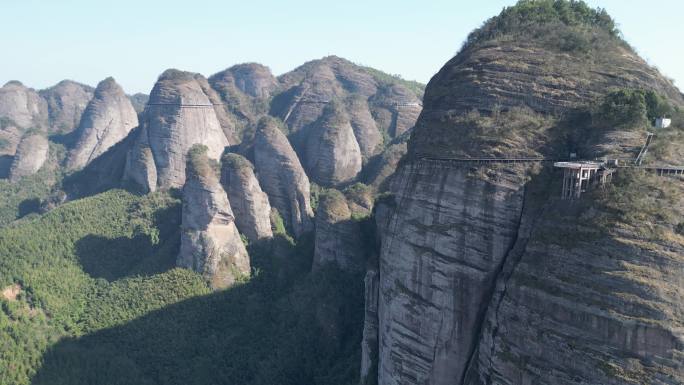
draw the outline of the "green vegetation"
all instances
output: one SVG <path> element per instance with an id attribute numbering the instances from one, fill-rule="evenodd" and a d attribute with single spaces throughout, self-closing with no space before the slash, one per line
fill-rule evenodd
<path id="1" fill-rule="evenodd" d="M 576 0 L 521 0 L 515 5 L 504 9 L 501 14 L 488 20 L 484 25 L 470 34 L 464 45 L 464 50 L 487 41 L 496 40 L 508 37 L 525 37 L 543 42 L 550 48 L 557 48 L 563 51 L 573 51 L 588 52 L 600 40 L 600 36 L 596 36 L 595 32 L 601 32 L 609 37 L 619 38 L 620 33 L 614 21 L 605 10 L 600 8 L 594 9 L 587 5 L 584 1 Z"/>
<path id="2" fill-rule="evenodd" d="M 672 117 L 674 110 L 672 106 L 662 97 L 652 90 L 641 90 L 623 89 L 611 92 L 605 96 L 597 112 L 597 117 L 602 121 L 611 124 L 625 126 L 645 126 L 653 123 L 657 117 Z"/>
<path id="3" fill-rule="evenodd" d="M 43 216 L 24 220 L 0 230 L 0 376 L 0 384 L 198 384 L 221 383 L 261 384 L 349 384 L 357 382 L 363 306 L 363 279 L 338 271 L 322 271 L 313 275 L 309 274 L 314 243 L 308 236 L 295 244 L 278 233 L 273 241 L 251 243 L 249 247 L 254 273 L 249 281 L 225 291 L 211 293 L 201 277 L 192 271 L 174 268 L 179 242 L 180 200 L 171 193 L 156 193 L 140 197 L 118 189 L 69 203 Z"/>
<path id="4" fill-rule="evenodd" d="M 395 75 L 389 74 L 371 67 L 360 65 L 363 69 L 369 73 L 377 82 L 383 85 L 388 85 L 399 84 L 405 87 L 414 93 L 418 98 L 422 100 L 425 90 L 425 84 L 416 81 L 406 80 L 401 77 L 401 75 Z"/>
<path id="5" fill-rule="evenodd" d="M 208 149 L 205 145 L 195 144 L 190 149 L 188 152 L 186 169 L 189 176 L 193 176 L 201 178 L 216 177 L 219 173 L 220 166 L 217 161 L 212 159 L 207 156 Z"/>

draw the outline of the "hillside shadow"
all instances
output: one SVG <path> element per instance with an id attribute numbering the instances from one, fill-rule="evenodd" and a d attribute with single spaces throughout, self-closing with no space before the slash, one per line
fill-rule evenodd
<path id="1" fill-rule="evenodd" d="M 255 276 L 247 283 L 227 290 L 189 299 L 153 312 L 122 325 L 98 331 L 80 338 L 63 339 L 44 354 L 41 368 L 32 379 L 32 384 L 106 385 L 131 384 L 151 385 L 268 384 L 316 384 L 337 385 L 357 381 L 360 344 L 363 319 L 363 279 L 331 268 L 310 276 L 303 268 L 310 258 L 296 250 L 289 254 L 270 257 L 256 254 L 284 247 L 279 241 L 271 244 L 250 245 L 250 252 L 254 253 Z"/>
<path id="2" fill-rule="evenodd" d="M 30 214 L 35 213 L 39 213 L 41 209 L 41 200 L 38 198 L 30 198 L 24 200 L 18 205 L 18 209 L 17 218 L 22 218 Z"/>
<path id="3" fill-rule="evenodd" d="M 0 179 L 6 179 L 9 177 L 9 173 L 13 159 L 14 157 L 10 155 L 0 155 Z"/>
<path id="4" fill-rule="evenodd" d="M 89 234 L 75 242 L 75 253 L 84 271 L 92 277 L 113 281 L 130 276 L 149 276 L 170 270 L 175 266 L 176 259 L 180 246 L 180 205 L 174 205 L 156 211 L 152 215 L 152 230 L 159 232 L 154 236 L 145 232 L 139 231 L 130 236 L 111 238 Z"/>
<path id="5" fill-rule="evenodd" d="M 155 247 L 148 236 L 142 233 L 132 237 L 120 237 L 112 239 L 95 235 L 87 235 L 76 242 L 75 249 L 76 254 L 83 269 L 86 273 L 95 278 L 103 278 L 109 281 L 113 281 L 129 275 L 144 259 L 152 257 L 155 251 Z"/>

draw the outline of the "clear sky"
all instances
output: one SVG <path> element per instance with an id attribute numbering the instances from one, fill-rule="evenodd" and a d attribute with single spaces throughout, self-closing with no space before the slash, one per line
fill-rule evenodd
<path id="1" fill-rule="evenodd" d="M 114 76 L 128 93 L 149 92 L 158 75 L 167 68 L 177 68 L 209 75 L 237 63 L 255 61 L 269 66 L 275 74 L 285 73 L 306 61 L 333 54 L 410 79 L 426 82 L 460 47 L 468 33 L 515 0 L 336 0 L 243 0 L 239 1 L 201 0 L 135 0 L 0 0 L 0 85 L 13 78 L 37 89 L 47 87 L 67 78 L 93 85 L 107 76 Z M 627 40 L 652 64 L 657 66 L 680 86 L 684 86 L 684 52 L 680 38 L 684 37 L 684 0 L 588 0 L 591 5 L 605 7 L 618 22 Z"/>

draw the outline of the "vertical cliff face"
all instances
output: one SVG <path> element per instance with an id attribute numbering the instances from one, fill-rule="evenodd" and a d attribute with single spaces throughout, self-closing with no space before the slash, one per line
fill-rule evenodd
<path id="1" fill-rule="evenodd" d="M 40 91 L 40 95 L 47 101 L 47 105 L 49 117 L 49 129 L 51 133 L 66 134 L 70 133 L 78 127 L 82 115 L 91 99 L 93 98 L 94 91 L 91 87 L 69 80 L 65 80 L 52 87 L 45 90 Z"/>
<path id="2" fill-rule="evenodd" d="M 393 206 L 387 220 L 378 222 L 381 239 L 378 306 L 378 384 L 583 384 L 680 383 L 682 374 L 681 279 L 681 237 L 673 234 L 677 223 L 682 222 L 680 192 L 649 193 L 648 186 L 629 199 L 639 200 L 639 194 L 658 196 L 654 204 L 663 209 L 660 219 L 657 213 L 637 217 L 656 226 L 663 240 L 650 242 L 637 231 L 639 221 L 612 220 L 609 213 L 632 213 L 651 209 L 631 207 L 622 191 L 601 199 L 581 214 L 557 201 L 548 181 L 554 179 L 539 165 L 487 165 L 431 159 L 449 157 L 564 157 L 569 133 L 561 115 L 570 109 L 591 104 L 611 87 L 646 88 L 655 90 L 677 105 L 682 105 L 681 94 L 609 31 L 593 25 L 577 29 L 561 21 L 532 24 L 529 28 L 568 34 L 583 40 L 588 32 L 592 61 L 587 60 L 586 51 L 555 47 L 550 34 L 527 31 L 494 33 L 491 25 L 511 26 L 495 18 L 483 27 L 487 32 L 473 35 L 462 52 L 444 66 L 427 87 L 424 110 L 409 142 L 408 155 L 394 176 L 391 189 Z M 625 190 L 649 183 L 636 179 L 623 185 Z M 662 190 L 669 182 L 652 182 L 650 189 Z M 586 220 L 595 224 L 571 223 L 570 218 Z M 549 216 L 556 209 L 570 214 Z"/>
<path id="3" fill-rule="evenodd" d="M 228 194 L 235 217 L 235 221 L 238 228 L 250 241 L 273 237 L 270 219 L 271 208 L 267 195 L 263 191 L 254 173 L 254 166 L 245 158 L 240 155 L 229 153 L 222 158 L 221 183 Z"/>
<path id="4" fill-rule="evenodd" d="M 684 338 L 681 319 L 684 314 L 682 284 L 682 273 L 684 266 L 684 238 L 675 230 L 684 217 L 683 187 L 680 181 L 624 171 L 607 190 L 594 193 L 591 200 L 576 203 L 556 202 L 549 204 L 537 216 L 526 212 L 516 247 L 499 278 L 482 329 L 480 340 L 464 382 L 468 384 L 515 384 L 535 382 L 547 384 L 587 383 L 606 384 L 681 384 L 684 380 Z"/>
<path id="5" fill-rule="evenodd" d="M 48 140 L 44 134 L 38 133 L 30 133 L 23 137 L 20 142 L 10 168 L 9 173 L 9 180 L 15 182 L 19 180 L 23 177 L 31 175 L 37 172 L 44 165 L 48 158 L 49 152 L 49 145 Z"/>
<path id="6" fill-rule="evenodd" d="M 523 200 L 523 178 L 520 174 L 494 171 L 491 180 L 478 180 L 469 175 L 470 171 L 431 161 L 418 161 L 401 168 L 395 178 L 397 184 L 391 189 L 396 208 L 382 232 L 381 254 L 379 264 L 380 281 L 379 292 L 379 384 L 450 384 L 459 381 L 477 339 L 477 331 L 496 275 L 516 237 Z"/>
<path id="7" fill-rule="evenodd" d="M 192 269 L 204 275 L 213 288 L 226 288 L 250 274 L 250 260 L 234 221 L 235 219 L 226 193 L 219 181 L 217 164 L 208 157 L 206 146 L 193 146 L 188 156 L 188 174 L 183 190 L 181 246 L 177 262 L 178 266 Z"/>
<path id="8" fill-rule="evenodd" d="M 186 154 L 193 145 L 200 144 L 207 146 L 209 158 L 218 160 L 229 143 L 218 119 L 210 96 L 204 91 L 207 87 L 206 82 L 200 75 L 174 70 L 167 70 L 160 77 L 151 94 L 147 109 L 144 114 L 143 129 L 129 156 L 127 172 L 124 178 L 137 184 L 145 191 L 153 191 L 158 188 L 181 187 L 185 181 Z M 154 172 L 147 169 L 138 171 L 135 167 L 143 164 L 151 167 L 150 158 L 153 162 Z M 142 177 L 156 174 L 156 184 L 150 184 L 150 178 Z"/>
<path id="9" fill-rule="evenodd" d="M 322 117 L 311 127 L 307 142 L 305 157 L 308 173 L 314 181 L 325 186 L 335 186 L 352 182 L 361 170 L 362 166 L 362 155 L 348 116 L 341 105 L 335 102 L 328 105 Z"/>
<path id="10" fill-rule="evenodd" d="M 105 152 L 128 135 L 131 129 L 138 125 L 137 113 L 121 87 L 110 77 L 99 83 L 93 97 L 84 113 L 78 128 L 78 139 L 74 149 L 70 152 L 66 167 L 72 169 L 80 169 Z"/>
<path id="11" fill-rule="evenodd" d="M 254 140 L 254 157 L 257 176 L 262 187 L 269 197 L 270 204 L 276 208 L 285 221 L 288 231 L 297 236 L 311 230 L 313 213 L 310 201 L 310 182 L 296 154 L 289 143 L 285 135 L 281 132 L 275 119 L 271 118 L 264 118 L 260 121 Z"/>

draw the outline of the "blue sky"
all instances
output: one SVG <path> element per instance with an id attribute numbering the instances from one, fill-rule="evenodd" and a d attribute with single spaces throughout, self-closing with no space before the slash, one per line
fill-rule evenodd
<path id="1" fill-rule="evenodd" d="M 148 92 L 159 74 L 166 68 L 178 68 L 210 75 L 233 64 L 254 61 L 268 65 L 276 75 L 286 72 L 309 60 L 333 54 L 407 78 L 426 82 L 458 50 L 468 33 L 515 0 L 392 0 L 357 0 L 335 1 L 294 0 L 192 1 L 123 0 L 109 1 L 83 0 L 0 0 L 0 48 L 3 53 L 0 62 L 0 85 L 14 78 L 34 88 L 44 88 L 66 78 L 93 85 L 107 76 L 114 76 L 129 93 Z M 684 0 L 588 0 L 591 5 L 605 7 L 620 25 L 627 40 L 652 64 L 657 66 L 680 86 L 684 85 L 684 52 L 675 37 L 684 37 Z"/>

